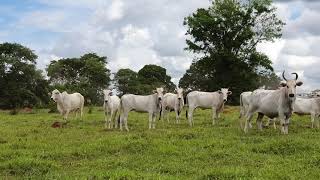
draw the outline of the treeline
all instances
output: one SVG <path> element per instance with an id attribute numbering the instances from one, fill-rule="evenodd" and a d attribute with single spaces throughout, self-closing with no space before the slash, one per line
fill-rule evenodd
<path id="1" fill-rule="evenodd" d="M 271 60 L 264 54 L 257 51 L 257 44 L 282 37 L 281 31 L 284 24 L 277 16 L 276 9 L 272 4 L 272 0 L 214 0 L 208 9 L 201 8 L 183 20 L 187 29 L 186 50 L 196 55 L 193 62 L 179 82 L 179 86 L 185 88 L 187 92 L 194 90 L 215 91 L 223 87 L 229 87 L 233 94 L 230 101 L 233 105 L 238 103 L 238 97 L 241 92 L 255 89 L 262 86 L 268 89 L 277 88 L 280 78 L 274 74 Z M 46 70 L 47 78 L 41 70 L 36 69 L 36 63 L 37 55 L 28 48 L 16 43 L 2 43 L 0 47 L 0 108 L 16 108 L 28 106 L 45 106 L 50 102 L 48 92 L 55 88 L 72 92 L 79 92 L 84 95 L 87 101 L 96 104 L 101 104 L 102 89 L 109 87 L 115 87 L 121 95 L 126 93 L 141 94 L 150 94 L 155 87 L 163 86 L 169 91 L 173 91 L 175 86 L 165 68 L 155 65 L 146 65 L 137 72 L 130 69 L 120 69 L 111 80 L 111 71 L 107 68 L 108 58 L 92 53 L 85 54 L 81 57 L 65 58 L 55 61 L 51 61 Z"/>

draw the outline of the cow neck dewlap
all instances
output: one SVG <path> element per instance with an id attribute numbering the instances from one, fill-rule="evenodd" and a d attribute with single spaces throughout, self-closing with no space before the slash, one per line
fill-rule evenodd
<path id="1" fill-rule="evenodd" d="M 58 101 L 57 100 L 57 105 L 59 105 L 63 110 L 64 108 L 64 97 L 61 93 L 60 96 L 60 97 Z"/>

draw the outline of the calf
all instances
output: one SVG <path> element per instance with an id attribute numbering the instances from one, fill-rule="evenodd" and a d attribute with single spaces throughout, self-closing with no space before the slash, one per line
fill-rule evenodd
<path id="1" fill-rule="evenodd" d="M 68 94 L 67 92 L 60 93 L 57 89 L 56 89 L 52 91 L 51 95 L 51 99 L 57 103 L 57 108 L 60 113 L 63 117 L 64 120 L 67 120 L 68 114 L 73 111 L 75 111 L 76 115 L 76 119 L 77 117 L 77 112 L 80 112 L 80 116 L 82 119 L 83 113 L 84 101 L 84 97 L 79 93 Z"/>
<path id="2" fill-rule="evenodd" d="M 210 109 L 212 109 L 212 122 L 213 126 L 215 123 L 215 119 L 219 118 L 219 113 L 223 111 L 224 104 L 227 100 L 228 95 L 230 95 L 233 93 L 230 91 L 228 91 L 228 88 L 221 88 L 221 90 L 214 92 L 208 92 L 194 91 L 190 92 L 187 96 L 186 105 L 187 103 L 189 107 L 187 112 L 186 113 L 189 123 L 190 126 L 193 126 L 193 111 L 198 107 Z"/>
<path id="3" fill-rule="evenodd" d="M 145 96 L 129 94 L 123 95 L 121 98 L 121 111 L 120 124 L 120 128 L 122 131 L 122 126 L 124 123 L 126 131 L 129 131 L 127 124 L 128 113 L 132 110 L 134 110 L 140 112 L 148 112 L 149 114 L 149 129 L 153 128 L 154 130 L 155 126 L 155 123 L 156 115 L 161 112 L 163 95 L 164 91 L 163 88 L 157 88 L 154 92 L 154 94 L 149 95 Z"/>
<path id="4" fill-rule="evenodd" d="M 170 110 L 174 110 L 176 115 L 176 123 L 179 123 L 181 111 L 182 111 L 184 104 L 183 94 L 183 90 L 182 88 L 178 88 L 175 90 L 177 94 L 170 93 L 166 93 L 163 98 L 162 111 L 163 117 L 165 117 L 166 112 L 167 114 L 167 120 L 169 123 L 169 114 Z M 167 112 L 168 110 L 168 114 Z"/>
<path id="5" fill-rule="evenodd" d="M 107 128 L 107 126 L 110 130 L 113 126 L 112 124 L 114 118 L 115 119 L 117 114 L 120 113 L 120 99 L 118 96 L 114 95 L 112 95 L 112 91 L 110 90 L 105 90 L 103 91 L 104 95 L 104 103 L 103 108 L 104 106 L 105 122 L 105 128 Z M 114 124 L 116 129 L 118 124 L 115 120 Z M 109 119 L 108 116 L 109 112 L 110 114 Z"/>

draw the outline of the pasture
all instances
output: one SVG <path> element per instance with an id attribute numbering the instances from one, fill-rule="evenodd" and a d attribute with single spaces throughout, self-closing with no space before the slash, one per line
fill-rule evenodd
<path id="1" fill-rule="evenodd" d="M 36 110 L 32 113 L 21 113 L 13 116 L 5 111 L 0 111 L 0 173 L 1 179 L 8 178 L 16 178 L 67 179 L 71 178 L 108 179 L 241 179 L 319 179 L 320 157 L 320 129 L 309 129 L 310 121 L 309 116 L 300 117 L 294 116 L 291 122 L 288 135 L 281 135 L 279 129 L 265 128 L 261 133 L 257 130 L 254 122 L 248 134 L 244 134 L 239 128 L 238 107 L 227 107 L 216 125 L 211 125 L 211 112 L 207 110 L 196 110 L 194 114 L 195 127 L 190 128 L 187 123 L 184 112 L 180 124 L 174 124 L 174 113 L 171 113 L 171 121 L 168 125 L 167 120 L 157 121 L 156 130 L 148 130 L 147 114 L 130 112 L 128 122 L 130 131 L 104 130 L 103 112 L 97 106 L 90 115 L 86 112 L 82 121 L 73 119 L 74 115 L 70 115 L 70 122 L 65 128 L 52 128 L 50 124 L 63 118 L 58 114 L 48 114 L 46 110 Z"/>

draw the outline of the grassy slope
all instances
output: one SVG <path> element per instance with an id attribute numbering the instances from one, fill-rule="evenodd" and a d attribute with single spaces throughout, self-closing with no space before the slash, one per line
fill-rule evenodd
<path id="1" fill-rule="evenodd" d="M 129 118 L 130 133 L 114 130 L 104 130 L 103 113 L 95 109 L 93 114 L 86 114 L 83 121 L 72 119 L 67 128 L 55 129 L 49 126 L 55 121 L 61 119 L 58 114 L 48 114 L 43 110 L 33 114 L 20 114 L 13 117 L 6 112 L 0 112 L 0 177 L 22 177 L 67 178 L 82 177 L 129 178 L 176 179 L 185 178 L 189 179 L 228 178 L 256 178 L 260 179 L 283 178 L 312 179 L 319 179 L 320 175 L 319 169 L 320 165 L 320 130 L 307 128 L 309 124 L 309 116 L 294 118 L 289 129 L 289 136 L 281 135 L 279 131 L 271 128 L 265 129 L 261 132 L 257 131 L 255 125 L 246 136 L 238 127 L 238 111 L 236 107 L 228 108 L 216 126 L 211 126 L 210 111 L 197 110 L 195 114 L 195 127 L 189 128 L 184 117 L 179 125 L 158 121 L 156 130 L 147 130 L 147 115 L 142 113 L 130 113 Z M 175 118 L 172 112 L 171 119 Z"/>

